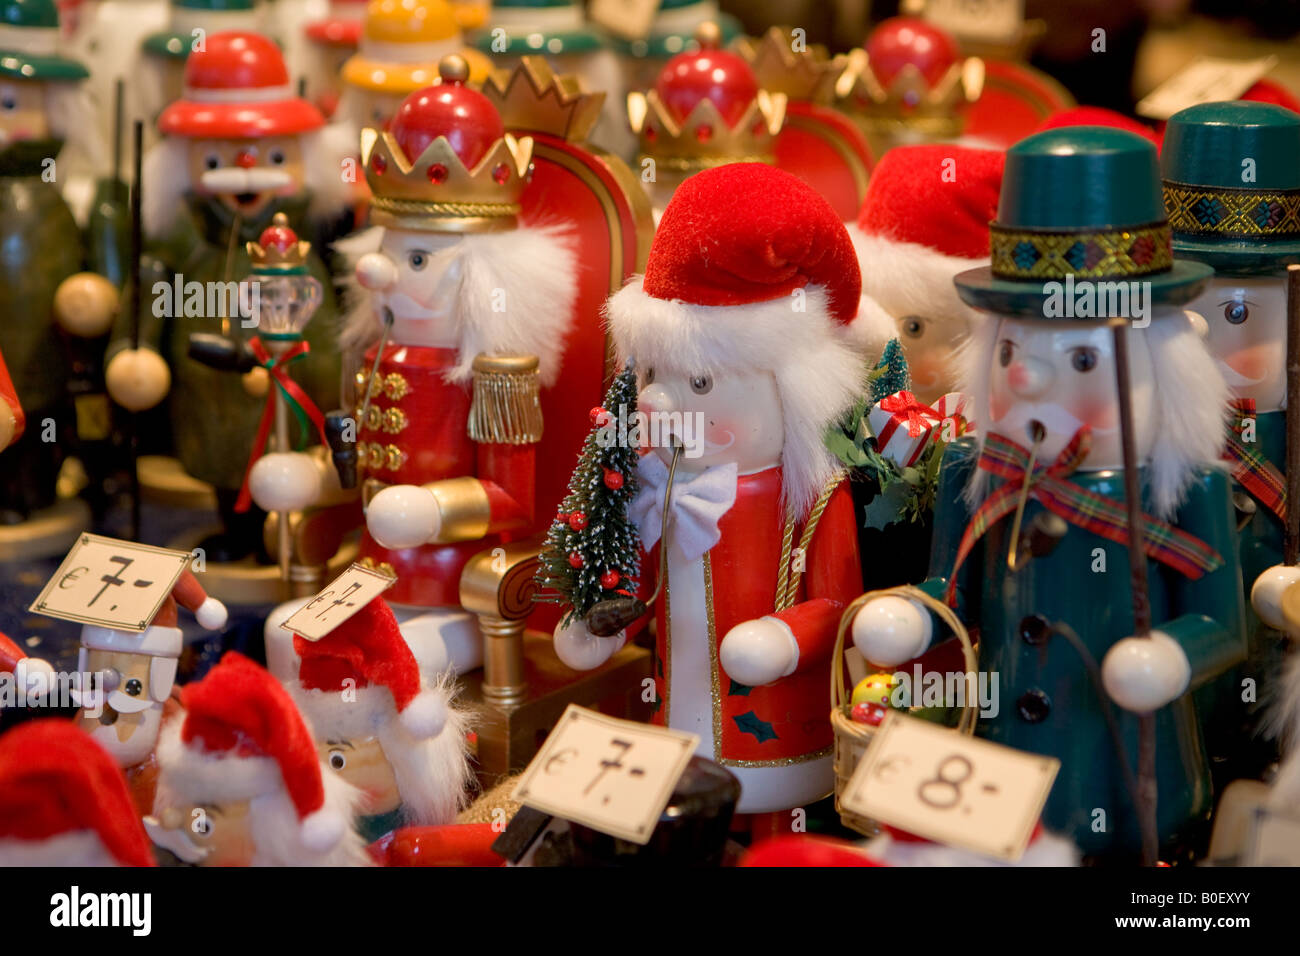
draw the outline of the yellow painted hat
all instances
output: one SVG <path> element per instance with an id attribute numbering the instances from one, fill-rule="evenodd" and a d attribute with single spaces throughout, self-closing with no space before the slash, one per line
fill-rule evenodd
<path id="1" fill-rule="evenodd" d="M 456 16 L 448 0 L 370 0 L 367 6 L 358 52 L 347 60 L 341 73 L 345 83 L 373 92 L 405 94 L 435 83 L 438 78 L 438 62 L 443 56 L 454 53 L 463 56 L 469 65 L 471 84 L 482 84 L 491 69 L 490 59 L 477 51 L 465 47 Z"/>

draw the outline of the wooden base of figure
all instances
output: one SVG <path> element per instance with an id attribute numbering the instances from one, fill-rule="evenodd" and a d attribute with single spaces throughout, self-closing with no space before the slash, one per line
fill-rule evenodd
<path id="1" fill-rule="evenodd" d="M 69 549 L 82 532 L 89 530 L 91 523 L 91 510 L 85 502 L 78 498 L 61 498 L 53 505 L 35 512 L 24 521 L 9 525 L 0 525 L 0 561 L 30 561 L 61 555 Z"/>

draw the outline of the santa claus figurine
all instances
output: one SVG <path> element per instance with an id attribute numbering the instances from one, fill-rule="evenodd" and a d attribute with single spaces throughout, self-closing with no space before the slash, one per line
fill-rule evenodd
<path id="1" fill-rule="evenodd" d="M 368 859 L 363 842 L 352 826 L 362 793 L 326 768 L 308 729 L 287 691 L 263 668 L 236 652 L 228 652 L 206 677 L 183 688 L 184 717 L 168 724 L 159 743 L 159 781 L 154 813 L 143 821 L 152 841 L 186 863 L 210 866 L 366 865 Z"/>
<path id="2" fill-rule="evenodd" d="M 640 378 L 639 411 L 647 416 L 643 440 L 658 433 L 660 445 L 640 459 L 640 493 L 630 509 L 646 549 L 645 578 L 661 567 L 656 614 L 656 723 L 700 735 L 699 754 L 723 765 L 742 782 L 738 813 L 766 815 L 751 822 L 756 830 L 789 828 L 788 810 L 827 796 L 832 785 L 827 689 L 836 628 L 844 605 L 861 587 L 849 484 L 822 443 L 826 427 L 853 404 L 864 385 L 864 364 L 846 334 L 861 295 L 857 267 L 847 230 L 827 202 L 796 177 L 762 164 L 747 163 L 707 170 L 684 182 L 665 211 L 645 271 L 611 299 L 608 307 L 614 340 L 622 357 L 634 360 Z M 572 667 L 595 668 L 621 645 L 623 637 L 595 637 L 579 618 L 555 634 L 555 652 Z M 660 539 L 669 473 L 675 463 L 666 540 Z"/>
<path id="3" fill-rule="evenodd" d="M 1139 847 L 1139 795 L 1128 789 L 1138 748 L 1138 714 L 1153 714 L 1159 840 L 1167 848 L 1203 822 L 1211 805 L 1210 780 L 1191 690 L 1240 661 L 1244 649 L 1242 599 L 1228 476 L 1216 466 L 1228 389 L 1182 306 L 1202 290 L 1210 268 L 1172 258 L 1153 145 L 1135 134 L 1097 127 L 1078 127 L 1033 135 L 1009 150 L 997 217 L 991 228 L 991 266 L 957 275 L 962 300 L 987 313 L 971 340 L 969 386 L 981 432 L 948 445 L 940 469 L 930 578 L 921 587 L 947 600 L 980 639 L 980 667 L 1001 678 L 1003 707 L 980 723 L 976 733 L 1018 749 L 1058 757 L 1062 765 L 1043 812 L 1043 824 L 1076 842 L 1085 854 L 1131 857 Z M 1142 519 L 1152 628 L 1148 637 L 1134 635 L 1114 338 L 1110 324 L 1126 320 L 1134 445 L 1144 494 Z M 889 595 L 866 602 L 852 621 L 853 643 L 869 662 L 887 668 L 904 664 L 947 636 L 922 604 Z M 1090 660 L 1101 661 L 1100 681 L 1092 677 Z M 1062 533 L 1034 535 L 1057 521 Z"/>
<path id="4" fill-rule="evenodd" d="M 360 42 L 368 0 L 330 0 L 326 16 L 307 23 L 303 28 L 308 43 L 304 51 L 304 59 L 307 65 L 307 94 L 326 116 L 332 116 L 337 106 L 341 87 L 340 74 L 344 64 L 356 51 Z"/>
<path id="5" fill-rule="evenodd" d="M 77 720 L 81 727 L 99 742 L 123 770 L 142 815 L 151 808 L 156 771 L 155 749 L 174 685 L 179 658 L 183 648 L 183 633 L 179 627 L 178 606 L 190 610 L 205 630 L 220 630 L 227 621 L 227 610 L 220 601 L 207 596 L 194 574 L 188 569 L 182 572 L 169 595 L 144 632 L 125 631 L 97 625 L 82 625 L 78 670 L 90 686 L 83 688 Z"/>
<path id="6" fill-rule="evenodd" d="M 357 381 L 358 454 L 367 510 L 360 562 L 398 578 L 386 595 L 423 665 L 463 671 L 479 665 L 482 651 L 475 619 L 459 607 L 460 572 L 474 554 L 533 529 L 534 455 L 541 433 L 537 389 L 555 383 L 574 306 L 576 261 L 567 232 L 558 227 L 519 226 L 519 198 L 529 174 L 532 142 L 505 133 L 500 116 L 486 97 L 466 85 L 466 62 L 453 55 L 440 63 L 441 83 L 405 99 L 387 132 L 368 128 L 363 135 L 363 156 L 376 225 L 348 250 L 359 254 L 355 273 L 363 291 L 344 328 L 345 346 L 366 348 Z M 267 623 L 268 648 L 285 633 L 275 626 L 286 604 Z"/>
<path id="7" fill-rule="evenodd" d="M 116 866 L 145 867 L 154 865 L 152 850 L 121 773 L 111 758 L 91 737 L 66 720 L 50 718 L 28 721 L 0 736 L 0 867 L 65 867 Z"/>
<path id="8" fill-rule="evenodd" d="M 1232 392 L 1232 417 L 1224 454 L 1237 484 L 1254 502 L 1254 512 L 1242 527 L 1240 547 L 1243 581 L 1259 615 L 1252 615 L 1248 658 L 1243 668 L 1226 675 L 1202 695 L 1207 743 L 1224 780 L 1254 776 L 1276 757 L 1275 749 L 1254 732 L 1259 717 L 1256 702 L 1269 697 L 1280 672 L 1286 642 L 1280 608 L 1281 593 L 1300 576 L 1299 568 L 1282 566 L 1285 522 L 1287 296 L 1286 265 L 1300 261 L 1300 170 L 1287 158 L 1300 148 L 1300 115 L 1277 105 L 1240 101 L 1202 104 L 1176 113 L 1167 123 L 1161 160 L 1166 202 L 1176 255 L 1214 267 L 1214 276 L 1190 307 L 1204 317 L 1207 345 Z M 1246 157 L 1251 160 L 1249 178 L 1242 168 Z"/>
<path id="9" fill-rule="evenodd" d="M 257 315 L 249 315 L 252 295 L 213 294 L 252 271 L 246 243 L 257 240 L 279 212 L 298 235 L 309 236 L 318 212 L 322 220 L 348 198 L 340 161 L 318 136 L 325 120 L 316 108 L 295 95 L 278 46 L 260 34 L 233 31 L 214 33 L 186 60 L 184 97 L 168 106 L 158 121 L 165 138 L 145 158 L 144 228 L 155 244 L 156 259 L 146 271 L 147 305 L 140 319 L 142 348 L 131 348 L 129 317 L 124 316 L 109 352 L 108 387 L 113 399 L 132 411 L 148 410 L 168 396 L 173 449 L 186 473 L 214 487 L 224 530 L 200 543 L 209 561 L 234 561 L 261 550 L 263 516 L 258 510 L 237 511 L 239 491 L 264 404 L 266 374 L 245 379 L 194 361 L 187 354 L 192 333 L 215 333 L 244 346 L 257 330 Z M 308 256 L 307 269 L 321 284 L 324 296 L 305 337 L 310 352 L 295 365 L 295 378 L 319 408 L 337 408 L 340 376 L 331 275 L 315 249 Z M 206 294 L 193 296 L 195 285 Z"/>
<path id="10" fill-rule="evenodd" d="M 977 314 L 959 298 L 951 280 L 957 273 L 989 263 L 989 224 L 996 212 L 1003 162 L 1003 152 L 950 145 L 899 146 L 884 155 L 873 170 L 856 228 L 851 228 L 863 279 L 863 301 L 854 329 L 862 334 L 869 352 L 876 354 L 887 339 L 897 337 L 904 347 L 914 395 L 928 406 L 956 388 L 959 372 L 955 356 L 969 335 Z"/>
<path id="11" fill-rule="evenodd" d="M 426 826 L 451 823 L 464 802 L 470 776 L 465 736 L 466 714 L 452 706 L 452 684 L 446 680 L 428 681 L 422 677 L 415 657 L 400 633 L 398 622 L 383 598 L 377 598 L 317 642 L 295 637 L 294 646 L 300 660 L 297 679 L 288 687 L 312 730 L 320 752 L 331 770 L 363 791 L 366 800 L 356 826 L 369 843 L 402 826 Z"/>
<path id="12" fill-rule="evenodd" d="M 632 130 L 640 136 L 639 170 L 658 220 L 679 184 L 698 171 L 729 163 L 773 161 L 774 138 L 784 123 L 786 94 L 762 91 L 750 65 L 740 55 L 720 49 L 720 36 L 717 24 L 706 23 L 696 32 L 697 50 L 673 56 L 662 69 L 652 91 L 628 93 L 627 107 Z"/>

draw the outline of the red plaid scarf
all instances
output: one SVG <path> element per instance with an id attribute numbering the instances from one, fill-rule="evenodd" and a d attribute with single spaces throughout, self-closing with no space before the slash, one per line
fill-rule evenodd
<path id="1" fill-rule="evenodd" d="M 1085 459 L 1090 448 L 1090 430 L 1086 425 L 1078 430 L 1054 463 L 1037 463 L 1029 483 L 1028 495 L 1070 523 L 1127 547 L 1130 540 L 1125 506 L 1065 480 Z M 981 536 L 998 521 L 1015 510 L 1030 457 L 1028 450 L 998 434 L 988 435 L 976 467 L 1003 478 L 1005 482 L 987 497 L 965 529 L 950 576 L 945 600 L 953 606 L 959 569 Z M 1206 543 L 1158 519 L 1144 514 L 1144 553 L 1194 580 L 1222 565 L 1222 557 Z"/>
<path id="2" fill-rule="evenodd" d="M 1286 518 L 1286 502 L 1285 479 L 1277 468 L 1260 454 L 1256 448 L 1249 448 L 1239 438 L 1244 428 L 1244 419 L 1253 417 L 1256 413 L 1255 400 L 1247 398 L 1238 398 L 1230 401 L 1229 406 L 1234 414 L 1233 423 L 1221 458 L 1232 465 L 1232 478 L 1247 491 L 1251 497 L 1270 511 L 1285 524 Z"/>

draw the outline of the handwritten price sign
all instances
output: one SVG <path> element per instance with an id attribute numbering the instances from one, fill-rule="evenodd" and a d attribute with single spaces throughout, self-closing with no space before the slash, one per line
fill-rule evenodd
<path id="1" fill-rule="evenodd" d="M 1009 861 L 1017 860 L 1023 854 L 1058 771 L 1060 760 L 1027 753 L 956 733 L 948 729 L 891 710 L 861 760 L 840 802 L 850 810 L 925 838 Z"/>
<path id="2" fill-rule="evenodd" d="M 1201 57 L 1148 94 L 1135 106 L 1138 114 L 1152 119 L 1165 120 L 1182 109 L 1205 102 L 1236 99 L 1271 70 L 1277 63 L 1276 57 L 1266 56 L 1257 59 L 1239 60 L 1210 57 Z"/>
<path id="3" fill-rule="evenodd" d="M 133 632 L 144 632 L 192 557 L 189 552 L 171 550 L 89 534 L 82 534 L 55 574 L 47 583 L 29 608 L 32 612 L 52 617 Z"/>
<path id="4" fill-rule="evenodd" d="M 394 584 L 397 579 L 358 565 L 353 564 L 308 603 L 297 611 L 281 624 L 282 628 L 292 631 L 310 641 L 318 641 L 355 614 Z"/>
<path id="5" fill-rule="evenodd" d="M 513 798 L 525 805 L 641 845 L 646 844 L 700 740 L 696 735 L 613 718 L 571 704 L 517 783 Z"/>

